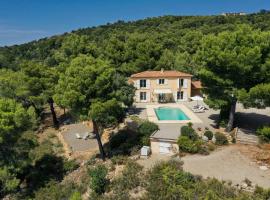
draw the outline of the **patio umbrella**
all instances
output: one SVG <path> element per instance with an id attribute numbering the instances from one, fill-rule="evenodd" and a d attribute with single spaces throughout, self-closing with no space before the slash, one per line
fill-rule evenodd
<path id="1" fill-rule="evenodd" d="M 198 105 L 198 101 L 203 101 L 203 98 L 197 95 L 190 98 L 192 99 L 190 100 L 197 101 L 197 107 Z"/>

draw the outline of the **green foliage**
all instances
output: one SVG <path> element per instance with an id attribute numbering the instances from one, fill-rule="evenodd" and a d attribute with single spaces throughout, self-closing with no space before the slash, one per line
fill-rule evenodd
<path id="1" fill-rule="evenodd" d="M 5 166 L 4 168 L 0 168 L 0 196 L 2 196 L 6 194 L 11 193 L 16 191 L 19 185 L 20 181 L 20 180 L 16 178 L 14 174 L 11 174 L 7 168 Z"/>
<path id="2" fill-rule="evenodd" d="M 119 155 L 115 155 L 117 156 L 113 156 L 111 159 L 112 164 L 117 165 L 121 165 L 126 164 L 127 160 L 128 162 L 128 157 L 127 156 Z"/>
<path id="3" fill-rule="evenodd" d="M 268 83 L 262 83 L 264 84 L 260 84 L 253 87 L 247 92 L 247 91 L 243 89 L 244 90 L 239 91 L 239 93 L 238 93 L 240 101 L 242 101 L 245 107 L 251 107 L 264 108 L 268 106 L 270 106 L 270 84 Z M 265 63 L 265 68 L 270 68 L 270 61 L 267 61 L 266 65 Z M 268 70 L 269 72 L 269 69 Z"/>
<path id="4" fill-rule="evenodd" d="M 213 132 L 208 130 L 206 132 L 205 130 L 204 136 L 205 136 L 209 139 L 207 140 L 212 140 L 213 136 Z"/>
<path id="5" fill-rule="evenodd" d="M 227 145 L 228 144 L 228 140 L 226 136 L 222 133 L 218 132 L 216 132 L 215 135 L 216 142 L 214 142 L 218 145 Z"/>
<path id="6" fill-rule="evenodd" d="M 104 165 L 98 165 L 94 167 L 89 169 L 90 183 L 90 187 L 95 193 L 100 194 L 104 193 L 108 182 L 107 178 L 106 178 L 108 170 L 107 169 Z"/>
<path id="7" fill-rule="evenodd" d="M 71 172 L 75 170 L 79 167 L 79 163 L 76 162 L 76 160 L 68 160 L 64 159 L 64 161 L 63 170 L 67 173 Z"/>
<path id="8" fill-rule="evenodd" d="M 198 135 L 195 131 L 191 126 L 182 126 L 181 129 L 181 136 L 184 136 L 189 138 L 190 139 L 194 141 L 198 139 Z"/>
<path id="9" fill-rule="evenodd" d="M 128 161 L 125 166 L 123 171 L 122 176 L 118 177 L 112 184 L 113 189 L 116 193 L 125 191 L 133 189 L 141 185 L 142 180 L 141 179 L 141 174 L 143 167 L 133 161 Z"/>
<path id="10" fill-rule="evenodd" d="M 203 148 L 202 144 L 203 146 L 203 141 L 199 140 L 195 140 L 195 141 L 186 136 L 180 136 L 178 139 L 177 143 L 179 147 L 179 150 L 183 152 L 193 153 L 197 153 L 201 150 L 202 154 L 205 151 L 201 148 Z"/>
<path id="11" fill-rule="evenodd" d="M 55 155 L 56 144 L 49 142 L 45 142 L 39 145 L 36 137 L 32 130 L 37 128 L 37 120 L 48 102 L 53 107 L 54 99 L 59 107 L 65 108 L 75 117 L 87 118 L 89 109 L 96 103 L 97 119 L 106 126 L 117 123 L 123 116 L 118 106 L 112 105 L 114 97 L 121 107 L 129 106 L 133 103 L 134 88 L 127 84 L 126 78 L 133 73 L 142 71 L 162 68 L 179 70 L 191 73 L 202 80 L 208 98 L 207 103 L 214 108 L 221 108 L 224 115 L 220 120 L 227 120 L 230 106 L 237 99 L 247 107 L 256 107 L 263 108 L 269 105 L 269 57 L 270 13 L 266 11 L 240 16 L 227 17 L 221 16 L 166 16 L 130 22 L 121 21 L 103 26 L 82 29 L 65 34 L 31 42 L 26 44 L 0 48 L 0 164 L 5 185 L 1 182 L 1 196 L 16 191 L 16 181 L 8 183 L 9 180 L 26 180 L 27 184 L 26 189 L 32 198 L 32 192 L 36 190 L 38 199 L 68 199 L 74 191 L 68 190 L 62 193 L 62 189 L 56 186 L 46 187 L 53 180 L 61 181 L 65 173 L 73 169 L 73 164 L 67 164 L 63 158 Z M 198 198 L 190 195 L 195 193 L 202 198 L 236 198 L 228 188 L 224 189 L 224 185 L 216 182 L 197 182 L 195 190 L 192 183 L 189 190 L 177 182 L 178 178 L 173 176 L 176 183 L 168 186 L 167 182 L 163 185 L 153 181 L 154 193 L 147 196 L 151 199 Z M 141 131 L 136 135 L 135 131 L 120 135 L 113 142 L 115 147 L 125 153 L 130 154 L 132 148 L 149 143 L 149 136 L 153 131 Z M 267 199 L 267 192 L 258 192 L 256 197 L 252 195 L 249 199 Z M 108 109 L 112 109 L 114 113 L 105 114 Z M 128 195 L 122 192 L 122 199 Z M 240 195 L 239 199 L 248 199 L 244 197 Z M 177 173 L 171 174 L 182 177 Z M 239 75 L 246 78 L 239 79 Z M 3 192 L 4 187 L 9 189 Z M 106 109 L 101 108 L 105 105 Z"/>
<path id="12" fill-rule="evenodd" d="M 71 198 L 80 200 L 76 186 L 72 183 L 70 182 L 63 184 L 58 184 L 60 183 L 53 181 L 51 181 L 46 184 L 46 185 L 35 192 L 34 199 L 37 200 L 52 200 L 73 199 Z"/>
<path id="13" fill-rule="evenodd" d="M 267 85 L 259 85 L 263 83 L 269 83 L 270 78 L 269 69 L 269 58 L 270 32 L 263 32 L 260 30 L 255 30 L 251 27 L 246 25 L 236 27 L 238 28 L 234 31 L 225 31 L 216 35 L 212 34 L 205 36 L 202 40 L 200 48 L 196 53 L 198 61 L 203 65 L 199 73 L 200 78 L 204 87 L 204 93 L 208 96 L 206 103 L 213 108 L 218 108 L 222 110 L 225 108 L 232 113 L 225 118 L 233 116 L 235 109 L 234 104 L 239 100 L 245 103 L 246 106 L 254 106 L 258 107 L 258 103 L 262 107 L 269 103 L 269 87 Z M 229 132 L 233 125 L 233 118 L 231 118 L 227 127 L 228 127 Z M 244 91 L 250 91 L 249 95 Z M 246 78 L 238 78 L 242 76 Z M 230 107 L 234 108 L 232 111 Z"/>
<path id="14" fill-rule="evenodd" d="M 124 111 L 120 103 L 115 99 L 112 99 L 105 102 L 94 102 L 91 106 L 90 112 L 89 113 L 91 118 L 97 122 L 97 123 L 103 127 L 109 127 L 115 125 L 121 120 L 123 119 L 124 115 Z"/>
<path id="15" fill-rule="evenodd" d="M 149 138 L 151 135 L 152 134 L 159 129 L 157 125 L 155 123 L 148 121 L 144 121 L 139 125 L 138 130 L 138 134 L 141 136 L 139 136 L 141 139 L 141 144 L 144 145 L 148 145 L 149 147 L 150 143 L 150 138 Z"/>
<path id="16" fill-rule="evenodd" d="M 270 128 L 269 126 L 265 126 L 263 127 L 258 129 L 257 132 L 257 133 L 259 137 L 261 142 L 265 142 L 268 143 L 270 142 Z"/>
<path id="17" fill-rule="evenodd" d="M 76 191 L 71 195 L 71 196 L 69 200 L 82 200 L 82 196 L 80 192 Z"/>

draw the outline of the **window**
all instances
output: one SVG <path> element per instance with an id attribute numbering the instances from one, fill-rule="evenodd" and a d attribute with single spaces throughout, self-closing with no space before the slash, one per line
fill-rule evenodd
<path id="1" fill-rule="evenodd" d="M 177 95 L 177 100 L 183 100 L 183 91 L 179 92 L 178 90 Z"/>
<path id="2" fill-rule="evenodd" d="M 146 92 L 140 92 L 140 100 L 146 100 Z"/>
<path id="3" fill-rule="evenodd" d="M 146 81 L 147 80 L 143 79 L 141 80 L 140 81 L 140 87 L 142 88 L 146 87 Z"/>
<path id="4" fill-rule="evenodd" d="M 161 85 L 165 84 L 165 79 L 159 79 L 159 85 Z"/>
<path id="5" fill-rule="evenodd" d="M 179 79 L 179 86 L 182 87 L 184 86 L 184 79 Z"/>

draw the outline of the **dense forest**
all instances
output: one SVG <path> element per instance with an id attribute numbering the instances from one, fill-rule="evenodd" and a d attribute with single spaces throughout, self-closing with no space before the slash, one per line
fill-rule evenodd
<path id="1" fill-rule="evenodd" d="M 194 79 L 200 79 L 206 88 L 205 92 L 209 98 L 207 103 L 214 108 L 221 109 L 221 119 L 228 123 L 228 130 L 233 127 L 233 116 L 236 102 L 241 101 L 247 107 L 261 107 L 270 106 L 270 12 L 263 10 L 257 13 L 240 16 L 168 16 L 151 18 L 130 22 L 119 21 L 115 23 L 94 27 L 81 29 L 60 35 L 42 39 L 24 44 L 0 48 L 0 198 L 14 193 L 18 199 L 31 198 L 44 199 L 44 194 L 57 193 L 56 191 L 65 190 L 65 196 L 74 190 L 57 186 L 64 176 L 77 167 L 76 163 L 57 155 L 48 142 L 40 143 L 37 139 L 36 133 L 46 108 L 51 111 L 54 127 L 58 127 L 60 122 L 55 113 L 55 105 L 66 110 L 77 120 L 96 119 L 100 126 L 105 127 L 118 123 L 124 116 L 122 105 L 126 107 L 132 105 L 134 92 L 134 88 L 127 83 L 127 78 L 133 73 L 153 69 L 158 70 L 162 68 L 168 70 L 173 69 L 194 74 Z M 184 193 L 183 199 L 189 199 L 193 190 L 174 180 L 178 184 L 176 188 L 170 188 L 169 184 L 164 179 L 164 187 L 160 191 L 148 186 L 146 199 L 155 199 L 158 194 L 163 195 L 167 193 L 178 195 L 179 189 Z M 154 177 L 160 178 L 156 171 L 162 171 L 167 176 L 171 175 L 160 168 L 172 168 L 172 174 L 189 180 L 184 184 L 191 184 L 196 181 L 196 177 L 176 170 L 174 164 L 167 166 L 165 164 L 151 171 L 148 184 L 158 184 Z M 199 180 L 204 185 L 198 185 L 194 190 L 216 187 L 224 187 L 215 182 Z M 221 199 L 218 188 L 212 188 L 207 194 L 207 199 Z M 266 198 L 267 194 L 262 192 L 252 197 L 242 196 L 237 199 L 262 199 Z M 224 195 L 224 199 L 238 198 L 234 191 L 228 195 Z M 66 199 L 70 197 L 59 196 L 59 199 Z M 162 196 L 169 199 L 175 197 L 169 196 Z"/>

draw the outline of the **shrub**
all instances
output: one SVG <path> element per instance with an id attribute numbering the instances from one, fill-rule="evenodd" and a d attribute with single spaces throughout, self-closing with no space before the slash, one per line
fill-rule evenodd
<path id="1" fill-rule="evenodd" d="M 64 159 L 64 163 L 63 167 L 66 172 L 70 172 L 76 170 L 79 166 L 79 164 L 74 160 L 70 160 Z"/>
<path id="2" fill-rule="evenodd" d="M 188 127 L 192 127 L 193 125 L 193 123 L 192 122 L 188 122 L 187 125 Z"/>
<path id="3" fill-rule="evenodd" d="M 227 138 L 223 133 L 217 132 L 216 134 L 215 132 L 216 144 L 219 145 L 224 145 L 228 144 L 228 142 Z"/>
<path id="4" fill-rule="evenodd" d="M 145 121 L 141 123 L 138 128 L 138 132 L 140 136 L 141 140 L 139 141 L 141 141 L 141 145 L 150 145 L 150 138 L 149 138 L 152 133 L 158 130 L 158 125 L 152 122 L 146 121 Z"/>
<path id="5" fill-rule="evenodd" d="M 71 195 L 70 200 L 82 200 L 82 196 L 80 192 L 76 191 Z"/>
<path id="6" fill-rule="evenodd" d="M 257 133 L 261 142 L 264 142 L 269 143 L 270 141 L 270 128 L 269 126 L 265 126 L 257 130 Z"/>
<path id="7" fill-rule="evenodd" d="M 99 165 L 95 167 L 90 169 L 89 171 L 90 179 L 90 187 L 95 193 L 100 194 L 104 193 L 107 185 L 108 181 L 106 177 L 108 172 L 107 168 L 103 165 Z"/>
<path id="8" fill-rule="evenodd" d="M 216 148 L 216 146 L 212 143 L 210 143 L 206 146 L 208 146 L 208 150 L 210 151 L 214 151 Z"/>
<path id="9" fill-rule="evenodd" d="M 184 136 L 180 136 L 177 142 L 179 146 L 179 150 L 184 151 L 182 152 L 194 153 L 198 153 L 203 143 L 201 140 L 194 141 L 189 138 L 190 137 Z"/>
<path id="10" fill-rule="evenodd" d="M 115 156 L 114 156 L 111 158 L 112 164 L 117 165 L 121 165 L 125 164 L 128 160 L 128 157 L 126 156 L 121 155 L 117 155 Z"/>
<path id="11" fill-rule="evenodd" d="M 135 188 L 141 184 L 141 177 L 140 173 L 142 172 L 143 167 L 137 163 L 133 161 L 129 160 L 124 168 L 122 175 L 116 179 L 115 180 L 112 185 L 113 185 L 114 190 L 118 192 L 123 191 L 127 189 L 131 189 Z"/>
<path id="12" fill-rule="evenodd" d="M 185 136 L 194 141 L 198 139 L 198 135 L 197 134 L 193 128 L 189 126 L 185 126 L 181 127 L 181 136 Z"/>
<path id="13" fill-rule="evenodd" d="M 205 131 L 204 135 L 210 140 L 212 140 L 213 136 L 213 132 L 208 130 L 206 131 Z"/>
<path id="14" fill-rule="evenodd" d="M 207 145 L 203 144 L 201 145 L 199 145 L 198 148 L 198 153 L 204 155 L 209 155 L 209 149 Z"/>

